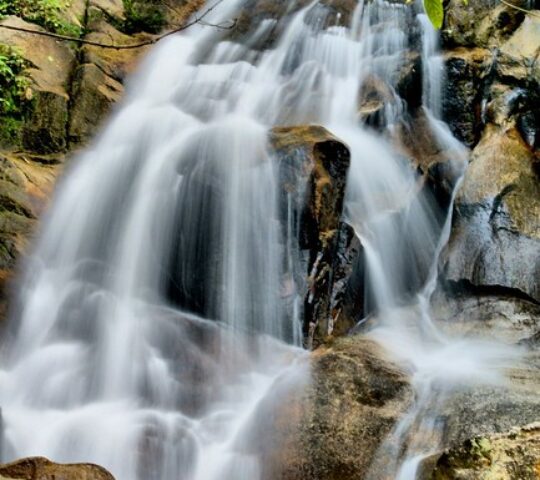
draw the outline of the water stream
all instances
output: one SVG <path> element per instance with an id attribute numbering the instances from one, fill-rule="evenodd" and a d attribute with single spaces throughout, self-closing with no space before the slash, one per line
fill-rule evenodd
<path id="1" fill-rule="evenodd" d="M 310 378 L 305 353 L 301 348 L 300 297 L 294 289 L 283 295 L 283 279 L 290 278 L 300 259 L 288 246 L 296 241 L 294 229 L 282 228 L 288 221 L 279 218 L 276 168 L 266 138 L 273 125 L 316 124 L 325 126 L 349 146 L 352 154 L 345 214 L 362 241 L 368 266 L 366 308 L 382 321 L 371 334 L 411 368 L 419 399 L 393 435 L 395 478 L 414 480 L 415 464 L 434 447 L 410 432 L 423 430 L 437 437 L 436 416 L 427 413 L 438 401 L 437 378 L 485 378 L 504 356 L 494 345 L 449 340 L 438 331 L 428 310 L 436 280 L 437 258 L 449 235 L 450 216 L 419 191 L 417 171 L 396 152 L 390 135 L 408 121 L 403 102 L 396 93 L 395 71 L 417 41 L 422 45 L 424 114 L 436 140 L 455 165 L 454 185 L 464 169 L 466 154 L 439 119 L 443 60 L 437 55 L 436 35 L 418 6 L 360 0 L 347 26 L 327 3 L 290 2 L 282 18 L 264 19 L 239 43 L 220 31 L 197 26 L 158 45 L 130 83 L 126 100 L 91 148 L 79 157 L 60 185 L 33 253 L 28 260 L 3 354 L 0 389 L 4 433 L 2 460 L 41 454 L 61 462 L 91 461 L 107 467 L 118 479 L 255 480 L 262 475 L 257 456 L 240 445 L 258 404 L 279 384 L 283 389 Z M 393 88 L 384 109 L 383 135 L 361 125 L 358 112 L 357 93 L 375 75 Z M 236 17 L 245 0 L 226 0 L 206 20 L 217 24 Z M 404 456 L 398 453 L 406 438 L 411 446 Z M 412 25 L 418 33 L 416 40 L 409 30 Z"/>

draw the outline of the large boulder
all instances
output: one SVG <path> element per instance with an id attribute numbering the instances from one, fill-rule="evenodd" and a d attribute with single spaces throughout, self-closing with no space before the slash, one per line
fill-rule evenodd
<path id="1" fill-rule="evenodd" d="M 33 457 L 31 458 L 22 459 L 12 463 L 0 465 L 0 478 L 3 480 L 114 480 L 114 477 L 106 470 L 99 466 L 91 464 L 56 464 L 43 457 Z"/>
<path id="2" fill-rule="evenodd" d="M 277 127 L 272 130 L 270 140 L 279 163 L 281 210 L 284 219 L 289 208 L 288 202 L 292 203 L 293 217 L 298 219 L 298 230 L 300 234 L 300 250 L 307 252 L 308 259 L 296 276 L 297 282 L 303 283 L 300 289 L 305 291 L 304 298 L 304 333 L 308 347 L 313 346 L 313 340 L 316 344 L 333 332 L 337 311 L 332 312 L 332 296 L 335 266 L 340 260 L 337 255 L 341 235 L 346 233 L 340 228 L 348 168 L 350 161 L 350 153 L 347 147 L 324 128 L 313 126 L 300 126 L 296 127 Z"/>
<path id="3" fill-rule="evenodd" d="M 364 480 L 379 447 L 412 402 L 413 392 L 406 373 L 386 358 L 385 352 L 376 343 L 358 336 L 338 339 L 332 346 L 315 351 L 312 355 L 311 366 L 311 381 L 303 390 L 280 399 L 278 411 L 263 417 L 271 424 L 265 426 L 264 439 L 265 465 L 267 469 L 263 478 L 275 480 L 297 480 L 314 479 L 337 480 L 343 479 Z"/>
<path id="4" fill-rule="evenodd" d="M 535 156 L 516 129 L 507 130 L 491 125 L 486 130 L 481 141 L 472 153 L 471 162 L 456 200 L 455 214 L 450 241 L 446 251 L 443 275 L 446 281 L 476 287 L 505 289 L 540 303 L 540 184 Z"/>
<path id="5" fill-rule="evenodd" d="M 534 423 L 521 428 L 515 428 L 506 433 L 489 436 L 475 437 L 443 452 L 438 458 L 429 460 L 435 463 L 434 468 L 426 465 L 421 479 L 428 480 L 540 480 L 540 423 Z"/>

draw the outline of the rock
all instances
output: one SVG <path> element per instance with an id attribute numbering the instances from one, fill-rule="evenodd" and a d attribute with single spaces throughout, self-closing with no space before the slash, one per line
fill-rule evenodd
<path id="1" fill-rule="evenodd" d="M 0 315 L 4 311 L 7 300 L 7 289 L 12 278 L 16 263 L 25 250 L 33 234 L 38 218 L 46 206 L 60 168 L 58 161 L 52 158 L 33 158 L 23 154 L 0 153 Z"/>
<path id="2" fill-rule="evenodd" d="M 71 112 L 69 128 L 69 137 L 71 142 L 78 144 L 87 143 L 96 132 L 102 121 L 111 110 L 112 106 L 121 99 L 123 91 L 122 84 L 110 77 L 94 64 L 83 64 L 76 69 L 73 84 L 73 96 L 75 100 Z"/>
<path id="3" fill-rule="evenodd" d="M 447 79 L 443 88 L 443 100 L 442 104 L 443 118 L 448 124 L 455 137 L 470 147 L 474 146 L 478 141 L 484 121 L 482 109 L 482 103 L 485 95 L 486 83 L 495 59 L 489 50 L 478 48 L 469 49 L 459 48 L 445 52 L 444 56 L 445 68 Z"/>
<path id="4" fill-rule="evenodd" d="M 489 0 L 479 0 L 469 5 L 460 0 L 450 0 L 445 7 L 445 18 L 442 37 L 444 46 L 450 48 L 459 46 L 472 47 L 496 47 L 518 28 L 523 19 L 525 14 L 519 10 L 504 4 L 495 5 Z M 528 0 L 515 0 L 514 5 L 523 8 L 528 8 Z"/>
<path id="5" fill-rule="evenodd" d="M 88 45 L 84 45 L 81 49 L 82 58 L 80 63 L 87 64 L 94 64 L 103 72 L 118 82 L 123 82 L 128 74 L 132 73 L 135 69 L 144 55 L 149 51 L 149 47 L 134 49 L 125 49 L 121 50 L 109 49 L 105 49 Z M 90 22 L 90 26 L 91 32 L 84 39 L 105 44 L 126 45 L 143 42 L 149 39 L 149 35 L 125 35 L 104 20 Z"/>
<path id="6" fill-rule="evenodd" d="M 125 10 L 123 0 L 88 0 L 88 12 L 89 24 L 91 24 L 93 19 L 98 15 L 98 12 L 102 12 L 107 19 L 120 23 L 125 20 Z"/>
<path id="7" fill-rule="evenodd" d="M 497 65 L 497 71 L 500 78 L 508 78 L 513 82 L 519 81 L 524 85 L 531 81 L 536 82 L 537 86 L 540 84 L 540 77 L 535 77 L 536 70 L 534 64 L 540 55 L 540 18 L 536 16 L 527 15 L 520 26 L 516 31 L 500 48 L 500 53 Z M 540 16 L 540 9 L 532 12 Z"/>
<path id="8" fill-rule="evenodd" d="M 66 44 L 44 36 L 34 36 L 10 30 L 0 29 L 0 42 L 16 48 L 24 59 L 31 66 L 25 71 L 31 80 L 31 94 L 33 100 L 29 118 L 25 123 L 23 130 L 22 141 L 24 148 L 40 154 L 48 154 L 65 150 L 67 142 L 66 135 L 66 127 L 68 115 L 69 97 L 68 92 L 70 81 L 70 77 L 75 61 L 75 54 Z M 26 22 L 16 17 L 7 17 L 0 22 L 5 25 L 42 31 L 40 27 Z"/>
<path id="9" fill-rule="evenodd" d="M 311 370 L 311 381 L 301 392 L 280 398 L 281 409 L 269 415 L 261 415 L 270 425 L 264 427 L 264 440 L 263 451 L 268 471 L 264 472 L 263 478 L 275 480 L 283 479 L 292 480 L 316 479 L 335 480 L 343 479 L 358 480 L 364 479 L 379 446 L 412 402 L 413 394 L 408 377 L 399 367 L 387 360 L 385 353 L 376 343 L 358 336 L 339 339 L 329 347 L 322 348 L 312 353 Z"/>
<path id="10" fill-rule="evenodd" d="M 338 247 L 347 173 L 350 161 L 349 149 L 324 128 L 312 126 L 299 126 L 297 127 L 277 127 L 272 130 L 270 140 L 278 158 L 283 218 L 287 218 L 286 213 L 289 206 L 287 202 L 290 197 L 295 218 L 299 219 L 300 249 L 308 252 L 308 260 L 304 272 L 298 272 L 296 277 L 305 283 L 304 312 L 304 333 L 308 347 L 321 341 L 325 337 L 332 334 L 333 326 L 331 311 L 334 266 Z"/>
<path id="11" fill-rule="evenodd" d="M 106 480 L 114 480 L 114 477 L 106 470 L 99 466 L 91 464 L 56 464 L 43 457 L 34 457 L 19 460 L 15 462 L 3 465 L 0 465 L 0 478 L 4 480 Z"/>
<path id="12" fill-rule="evenodd" d="M 519 294 L 535 301 L 540 302 L 540 185 L 535 157 L 516 129 L 506 130 L 490 125 L 485 131 L 481 141 L 472 153 L 471 162 L 457 197 L 451 237 L 445 253 L 443 275 L 446 281 L 469 284 L 475 287 L 490 288 L 494 287 Z"/>
<path id="13" fill-rule="evenodd" d="M 391 82 L 399 96 L 406 101 L 409 109 L 410 110 L 421 106 L 422 102 L 423 83 L 421 57 L 419 53 L 410 51 L 404 57 L 404 61 L 398 67 L 392 77 Z"/>
<path id="14" fill-rule="evenodd" d="M 364 306 L 365 301 L 364 294 L 365 261 L 363 253 L 363 247 L 352 226 L 345 222 L 341 222 L 336 257 L 333 269 L 333 282 L 330 307 L 331 315 L 329 328 L 333 336 L 341 336 L 350 332 L 353 328 L 365 315 Z"/>
<path id="15" fill-rule="evenodd" d="M 476 437 L 445 451 L 436 461 L 435 466 L 431 472 L 425 472 L 423 479 L 429 480 L 538 480 L 540 476 L 540 423 L 534 423 L 521 428 L 514 428 L 509 433 L 482 437 Z"/>
<path id="16" fill-rule="evenodd" d="M 393 90 L 385 81 L 374 75 L 369 75 L 362 81 L 358 97 L 359 107 L 358 111 L 360 119 L 362 123 L 376 129 L 381 130 L 385 128 L 389 119 L 387 117 L 387 109 L 395 107 L 397 99 Z"/>

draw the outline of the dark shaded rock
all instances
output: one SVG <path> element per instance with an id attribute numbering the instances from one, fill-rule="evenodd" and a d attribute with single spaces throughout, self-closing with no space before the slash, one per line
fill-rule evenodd
<path id="1" fill-rule="evenodd" d="M 475 48 L 471 49 L 460 48 L 446 52 L 444 56 L 447 80 L 444 86 L 443 97 L 443 118 L 448 124 L 454 136 L 471 148 L 476 144 L 480 136 L 484 121 L 482 113 L 482 104 L 485 92 L 485 83 L 489 76 L 494 59 L 492 54 L 488 50 Z"/>
<path id="2" fill-rule="evenodd" d="M 32 110 L 30 117 L 25 123 L 23 130 L 22 142 L 24 149 L 41 154 L 46 154 L 64 151 L 67 146 L 68 96 L 61 95 L 51 92 L 43 91 L 39 91 L 34 94 Z"/>
<path id="3" fill-rule="evenodd" d="M 334 337 L 347 334 L 364 316 L 364 293 L 365 261 L 363 253 L 363 247 L 352 226 L 342 221 L 340 227 L 339 240 L 337 250 L 337 256 L 334 265 L 334 273 L 331 297 L 331 323 L 328 327 Z"/>
<path id="4" fill-rule="evenodd" d="M 396 97 L 391 87 L 385 81 L 374 75 L 370 75 L 363 80 L 361 85 L 358 97 L 359 109 L 358 108 L 359 117 L 362 123 L 375 129 L 380 130 L 386 127 L 388 121 L 387 114 L 387 109 L 396 103 Z"/>
<path id="5" fill-rule="evenodd" d="M 517 291 L 536 302 L 540 301 L 540 185 L 534 156 L 515 128 L 506 131 L 490 125 L 484 133 L 483 138 L 472 153 L 471 162 L 456 200 L 455 213 L 451 238 L 445 254 L 444 279 L 454 282 L 466 282 L 477 287 L 498 287 Z"/>
<path id="6" fill-rule="evenodd" d="M 407 102 L 409 109 L 413 109 L 421 106 L 422 102 L 423 83 L 421 57 L 419 53 L 415 52 L 408 52 L 405 56 L 404 62 L 397 68 L 395 74 L 393 75 L 392 82 L 398 95 Z"/>
<path id="7" fill-rule="evenodd" d="M 106 470 L 100 466 L 89 464 L 56 464 L 43 457 L 33 457 L 0 466 L 0 478 L 7 480 L 110 480 L 114 480 L 114 477 Z"/>
<path id="8" fill-rule="evenodd" d="M 264 465 L 268 468 L 263 478 L 275 480 L 296 480 L 313 479 L 340 480 L 346 478 L 352 480 L 363 480 L 379 446 L 411 403 L 413 394 L 407 375 L 394 364 L 388 361 L 383 350 L 373 342 L 358 336 L 339 339 L 330 347 L 314 351 L 312 359 L 311 381 L 302 392 L 287 396 L 280 402 L 281 408 L 270 417 L 273 425 L 265 430 L 266 452 Z"/>
<path id="9" fill-rule="evenodd" d="M 308 259 L 305 271 L 296 275 L 301 284 L 305 284 L 304 315 L 304 333 L 309 348 L 315 340 L 315 345 L 332 332 L 331 298 L 334 281 L 334 268 L 339 240 L 341 219 L 350 154 L 347 147 L 322 127 L 308 126 L 297 127 L 277 127 L 272 130 L 270 139 L 279 163 L 279 170 L 283 219 L 291 204 L 294 220 L 300 239 L 299 249 L 308 252 Z"/>

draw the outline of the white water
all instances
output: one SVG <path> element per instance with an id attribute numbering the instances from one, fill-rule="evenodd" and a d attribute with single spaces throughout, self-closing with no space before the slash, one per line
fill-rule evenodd
<path id="1" fill-rule="evenodd" d="M 408 49 L 407 28 L 414 23 L 423 30 L 424 102 L 432 130 L 461 170 L 464 154 L 439 120 L 441 63 L 434 51 L 434 38 L 423 15 L 415 18 L 414 7 L 381 2 L 359 3 L 349 28 L 337 25 L 321 30 L 331 15 L 315 1 L 301 10 L 290 1 L 291 14 L 278 21 L 283 32 L 274 48 L 262 53 L 253 48 L 277 27 L 277 20 L 264 20 L 243 44 L 220 40 L 221 33 L 197 27 L 158 46 L 131 84 L 128 98 L 93 147 L 83 154 L 61 185 L 38 244 L 27 265 L 10 337 L 6 343 L 0 389 L 4 431 L 3 460 L 40 454 L 62 462 L 91 461 L 110 469 L 117 479 L 256 480 L 264 467 L 242 439 L 257 420 L 256 408 L 272 389 L 296 386 L 309 375 L 300 346 L 299 295 L 293 288 L 284 297 L 282 283 L 291 278 L 297 259 L 286 246 L 295 240 L 279 220 L 275 166 L 266 144 L 267 130 L 274 125 L 313 123 L 324 125 L 349 145 L 352 155 L 345 214 L 362 240 L 368 264 L 368 309 L 377 313 L 383 324 L 371 334 L 411 367 L 420 397 L 415 410 L 397 427 L 396 438 L 406 437 L 421 417 L 429 424 L 434 418 L 420 414 L 434 401 L 432 385 L 441 377 L 461 382 L 467 377 L 484 377 L 499 357 L 491 346 L 446 340 L 434 326 L 427 308 L 436 278 L 436 258 L 448 234 L 449 223 L 441 230 L 441 216 L 420 193 L 415 171 L 395 153 L 388 139 L 359 125 L 357 99 L 360 87 L 371 73 L 392 84 L 391 75 Z M 396 453 L 395 473 L 401 480 L 414 478 L 415 462 L 426 450 L 413 442 L 402 469 Z M 235 17 L 243 1 L 226 0 L 208 21 L 217 23 Z M 388 132 L 406 118 L 398 96 L 386 109 Z"/>

